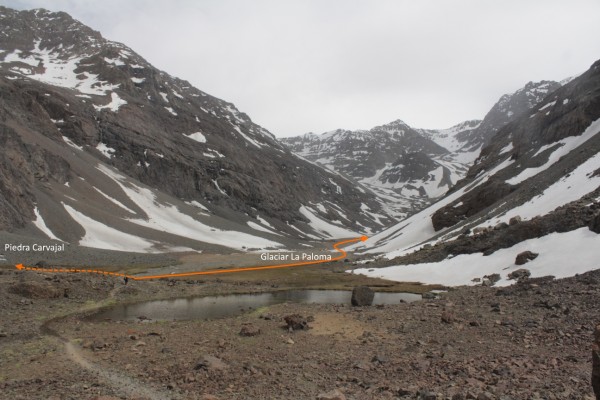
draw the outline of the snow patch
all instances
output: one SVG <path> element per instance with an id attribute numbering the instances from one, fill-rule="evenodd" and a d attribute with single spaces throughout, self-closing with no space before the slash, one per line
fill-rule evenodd
<path id="1" fill-rule="evenodd" d="M 114 152 L 115 154 L 116 150 L 109 147 L 105 144 L 101 142 L 96 146 L 96 149 L 102 153 L 105 157 L 110 158 L 114 157 Z"/>
<path id="2" fill-rule="evenodd" d="M 189 134 L 185 134 L 183 135 L 189 138 L 200 143 L 206 143 L 207 141 L 205 135 L 204 135 L 200 132 L 196 132 L 194 133 Z"/>
<path id="3" fill-rule="evenodd" d="M 472 279 L 495 273 L 499 273 L 503 278 L 495 285 L 504 286 L 511 284 L 507 279 L 507 275 L 512 271 L 522 267 L 514 264 L 516 255 L 527 250 L 540 254 L 537 258 L 527 263 L 526 268 L 530 270 L 533 276 L 543 276 L 552 275 L 558 278 L 562 278 L 589 271 L 598 268 L 598 250 L 600 246 L 600 236 L 586 227 L 564 233 L 553 233 L 539 238 L 527 240 L 519 243 L 510 248 L 498 250 L 489 256 L 485 256 L 481 253 L 461 255 L 436 263 L 429 263 L 395 266 L 371 270 L 367 269 L 357 269 L 353 272 L 369 276 L 404 282 L 419 282 L 427 284 L 440 284 L 448 286 L 468 285 L 473 284 Z M 573 255 L 577 255 L 577 262 L 573 262 Z"/>
<path id="4" fill-rule="evenodd" d="M 119 231 L 93 219 L 83 214 L 71 207 L 63 203 L 63 206 L 70 215 L 86 232 L 83 238 L 79 242 L 80 246 L 112 250 L 134 252 L 147 252 L 154 253 L 157 251 L 153 249 L 153 243 L 142 238 Z"/>
<path id="5" fill-rule="evenodd" d="M 55 240 L 62 241 L 62 240 L 55 236 L 53 232 L 48 228 L 40 213 L 38 208 L 36 206 L 34 209 L 34 213 L 36 217 L 36 218 L 33 222 L 34 225 L 40 230 L 49 238 L 53 240 Z"/>
<path id="6" fill-rule="evenodd" d="M 112 92 L 111 95 L 111 101 L 107 104 L 103 106 L 101 106 L 93 105 L 96 110 L 99 111 L 104 110 L 102 109 L 107 109 L 113 112 L 117 112 L 121 106 L 122 106 L 128 103 L 126 101 L 119 97 L 119 96 L 116 92 Z"/>
<path id="7" fill-rule="evenodd" d="M 347 229 L 337 225 L 335 225 L 318 217 L 315 213 L 305 206 L 300 206 L 299 212 L 310 221 L 309 224 L 314 230 L 325 237 L 330 238 L 339 238 L 352 237 L 356 236 L 356 232 L 351 231 Z"/>

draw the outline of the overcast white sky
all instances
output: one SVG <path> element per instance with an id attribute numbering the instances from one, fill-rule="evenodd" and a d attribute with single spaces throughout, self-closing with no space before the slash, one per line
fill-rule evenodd
<path id="1" fill-rule="evenodd" d="M 516 90 L 529 81 L 547 79 L 559 80 L 585 71 L 600 55 L 600 0 L 376 0 L 162 0 L 0 0 L 1 4 L 20 9 L 40 7 L 65 11 L 110 39 L 125 43 L 157 67 L 189 81 L 202 90 L 231 102 L 277 136 L 290 136 L 312 131 L 318 133 L 338 128 L 363 129 L 400 119 L 415 127 L 444 128 L 467 119 L 482 118 L 501 95 Z"/>

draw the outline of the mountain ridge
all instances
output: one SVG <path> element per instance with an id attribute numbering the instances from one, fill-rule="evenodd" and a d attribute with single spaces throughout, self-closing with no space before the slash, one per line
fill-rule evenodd
<path id="1" fill-rule="evenodd" d="M 120 231 L 127 224 L 132 235 L 157 235 L 147 230 L 169 231 L 169 241 L 191 243 L 187 238 L 177 239 L 176 229 L 159 224 L 142 230 L 139 221 L 150 219 L 149 206 L 137 208 L 131 198 L 138 191 L 156 199 L 165 197 L 163 207 L 175 204 L 181 218 L 215 220 L 215 231 L 220 226 L 232 227 L 259 236 L 283 234 L 287 241 L 298 239 L 309 240 L 371 232 L 392 221 L 374 197 L 338 174 L 323 169 L 292 154 L 265 129 L 255 124 L 232 104 L 205 93 L 186 82 L 157 69 L 125 45 L 104 39 L 100 34 L 63 13 L 55 13 L 43 10 L 17 11 L 2 7 L 0 19 L 7 28 L 0 40 L 0 89 L 3 93 L 0 108 L 3 137 L 11 155 L 1 163 L 5 175 L 0 181 L 7 195 L 0 200 L 4 204 L 0 228 L 6 230 L 24 229 L 30 221 L 45 221 L 47 230 L 37 227 L 36 233 L 58 232 L 53 236 L 75 243 L 80 242 L 92 227 L 82 228 L 85 217 Z M 12 166 L 17 159 L 22 168 L 16 172 Z M 108 216 L 104 211 L 117 206 L 117 211 Z M 90 196 L 94 198 L 92 203 L 81 201 Z M 363 213 L 366 207 L 374 216 Z M 131 227 L 132 218 L 138 222 Z M 159 243 L 164 239 L 150 239 Z M 63 223 L 71 228 L 60 228 Z"/>

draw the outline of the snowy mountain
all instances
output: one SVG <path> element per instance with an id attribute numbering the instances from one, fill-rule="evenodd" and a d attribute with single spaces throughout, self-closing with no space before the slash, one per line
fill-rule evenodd
<path id="1" fill-rule="evenodd" d="M 547 93 L 561 86 L 557 82 L 543 81 L 536 83 L 531 82 L 514 93 L 503 95 L 482 120 L 466 121 L 447 129 L 422 129 L 412 128 L 400 120 L 368 130 L 350 131 L 341 129 L 319 135 L 311 133 L 281 140 L 296 154 L 355 180 L 378 195 L 384 208 L 398 218 L 403 218 L 421 209 L 442 196 L 456 183 L 463 178 L 483 147 L 498 130 L 540 102 Z"/>
<path id="2" fill-rule="evenodd" d="M 232 104 L 205 93 L 186 82 L 157 69 L 125 45 L 104 39 L 100 34 L 65 14 L 43 10 L 17 11 L 0 6 L 0 140 L 3 150 L 0 157 L 0 230 L 19 232 L 93 247 L 137 251 L 160 251 L 184 248 L 202 249 L 209 247 L 250 248 L 281 247 L 301 239 L 319 239 L 368 233 L 381 228 L 391 221 L 374 196 L 343 177 L 296 156 Z"/>
<path id="3" fill-rule="evenodd" d="M 494 135 L 463 179 L 443 198 L 424 210 L 374 236 L 363 246 L 356 246 L 363 253 L 384 255 L 381 264 L 391 267 L 357 271 L 374 276 L 384 276 L 392 279 L 457 285 L 471 283 L 472 279 L 495 273 L 501 274 L 500 284 L 507 284 L 507 274 L 521 267 L 515 264 L 515 257 L 526 250 L 540 255 L 525 264 L 533 276 L 552 275 L 562 277 L 597 268 L 600 245 L 600 136 L 600 60 L 585 73 L 546 95 L 541 102 L 502 128 Z"/>

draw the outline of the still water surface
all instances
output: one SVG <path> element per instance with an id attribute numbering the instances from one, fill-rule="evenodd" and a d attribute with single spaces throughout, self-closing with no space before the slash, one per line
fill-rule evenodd
<path id="1" fill-rule="evenodd" d="M 185 298 L 166 300 L 158 300 L 126 305 L 119 305 L 100 312 L 90 317 L 91 320 L 98 321 L 109 319 L 114 320 L 135 320 L 142 317 L 154 320 L 204 320 L 235 316 L 253 309 L 287 302 L 298 303 L 343 304 L 350 304 L 351 291 L 319 290 L 294 290 L 292 291 L 282 291 L 253 294 L 214 296 Z M 398 304 L 401 300 L 409 302 L 422 299 L 420 295 L 405 293 L 376 293 L 374 299 L 374 305 L 387 304 Z"/>

